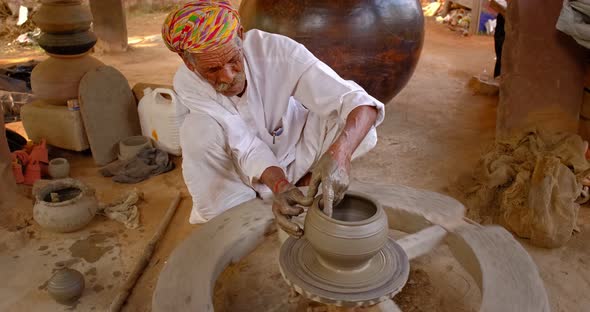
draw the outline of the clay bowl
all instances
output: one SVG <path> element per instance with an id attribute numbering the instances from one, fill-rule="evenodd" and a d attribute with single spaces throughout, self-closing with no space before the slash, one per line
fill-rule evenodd
<path id="1" fill-rule="evenodd" d="M 49 163 L 48 170 L 50 176 L 54 179 L 60 179 L 65 178 L 69 176 L 70 169 L 70 165 L 66 158 L 56 158 L 52 159 Z"/>
<path id="2" fill-rule="evenodd" d="M 321 211 L 321 200 L 318 196 L 308 211 L 304 225 L 304 235 L 311 245 L 320 264 L 332 270 L 361 270 L 369 265 L 370 261 L 378 251 L 382 249 L 388 238 L 388 225 L 387 218 L 380 204 L 375 200 L 366 195 L 349 191 L 340 203 L 334 207 L 332 217 L 329 217 Z"/>
<path id="3" fill-rule="evenodd" d="M 150 138 L 143 136 L 131 136 L 120 141 L 119 146 L 119 157 L 118 155 L 119 160 L 124 160 L 129 159 L 136 156 L 140 151 L 147 147 L 152 147 L 152 144 Z"/>

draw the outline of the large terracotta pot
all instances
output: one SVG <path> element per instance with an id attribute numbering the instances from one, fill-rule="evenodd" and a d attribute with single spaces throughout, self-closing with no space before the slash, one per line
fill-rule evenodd
<path id="1" fill-rule="evenodd" d="M 34 188 L 35 199 L 36 199 L 33 209 L 33 216 L 35 221 L 45 229 L 51 231 L 64 233 L 79 230 L 88 224 L 94 217 L 98 208 L 98 203 L 95 197 L 93 189 L 76 180 L 67 178 L 50 182 L 43 186 L 38 186 L 39 183 L 45 183 L 42 181 L 37 183 Z"/>
<path id="2" fill-rule="evenodd" d="M 59 2 L 55 3 L 43 3 L 33 17 L 33 21 L 43 32 L 52 33 L 70 33 L 88 30 L 92 21 L 92 16 L 89 7 L 81 5 L 79 2 Z"/>
<path id="3" fill-rule="evenodd" d="M 321 209 L 320 196 L 316 199 L 307 213 L 304 224 L 305 236 L 314 250 L 317 258 L 322 265 L 333 270 L 344 271 L 359 269 L 363 269 L 378 251 L 382 249 L 388 238 L 388 225 L 387 218 L 380 204 L 366 195 L 352 192 L 348 192 L 340 203 L 334 209 L 332 217 L 328 217 Z"/>
<path id="4" fill-rule="evenodd" d="M 283 34 L 303 44 L 320 59 L 330 66 L 345 79 L 353 80 L 362 86 L 372 95 L 387 104 L 406 84 L 414 72 L 423 45 L 424 29 L 424 19 L 419 0 L 344 0 L 340 1 L 326 0 L 244 0 L 239 8 L 243 26 L 246 30 L 254 28 L 269 32 Z"/>
<path id="5" fill-rule="evenodd" d="M 51 57 L 37 65 L 33 70 L 31 76 L 31 84 L 32 90 L 36 97 L 54 105 L 67 105 L 66 101 L 70 99 L 77 99 L 80 80 L 89 71 L 105 64 L 90 55 L 84 55 L 77 57 L 69 58 Z"/>

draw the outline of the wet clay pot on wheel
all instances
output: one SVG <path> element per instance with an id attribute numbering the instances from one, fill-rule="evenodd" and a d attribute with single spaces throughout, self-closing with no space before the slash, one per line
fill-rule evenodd
<path id="1" fill-rule="evenodd" d="M 94 190 L 88 187 L 79 181 L 71 178 L 68 178 L 47 182 L 40 181 L 47 184 L 41 186 L 35 185 L 33 192 L 34 192 L 36 201 L 34 205 L 34 220 L 41 225 L 44 229 L 62 233 L 75 231 L 82 228 L 88 224 L 95 215 L 98 207 L 98 203 L 94 194 Z"/>
<path id="2" fill-rule="evenodd" d="M 334 209 L 332 217 L 328 217 L 322 210 L 320 197 L 316 198 L 306 217 L 304 226 L 306 238 L 312 247 L 320 264 L 334 270 L 362 270 L 375 255 L 386 244 L 388 233 L 388 225 L 387 218 L 380 204 L 369 197 L 355 193 L 347 193 L 343 200 Z"/>
<path id="3" fill-rule="evenodd" d="M 68 304 L 77 300 L 82 294 L 85 287 L 85 283 L 83 275 L 79 271 L 65 267 L 62 263 L 58 268 L 58 270 L 51 278 L 48 283 L 47 288 L 50 295 L 58 302 L 64 304 Z"/>
<path id="4" fill-rule="evenodd" d="M 304 235 L 302 239 L 288 238 L 282 245 L 279 257 L 279 265 L 285 281 L 298 293 L 311 300 L 332 305 L 352 307 L 374 305 L 392 297 L 401 290 L 409 275 L 409 262 L 404 250 L 389 236 L 388 219 L 380 204 L 369 196 L 359 193 L 347 192 L 341 202 L 334 207 L 332 218 L 323 213 L 319 196 L 308 210 L 304 224 Z"/>

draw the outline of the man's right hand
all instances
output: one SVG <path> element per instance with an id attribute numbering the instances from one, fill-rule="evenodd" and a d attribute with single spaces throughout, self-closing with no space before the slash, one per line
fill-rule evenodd
<path id="1" fill-rule="evenodd" d="M 304 212 L 303 206 L 308 206 L 312 204 L 295 185 L 287 184 L 284 189 L 277 193 L 275 195 L 272 207 L 272 210 L 279 227 L 293 237 L 299 238 L 303 235 L 303 231 L 299 225 L 291 221 L 292 217 L 297 216 Z"/>

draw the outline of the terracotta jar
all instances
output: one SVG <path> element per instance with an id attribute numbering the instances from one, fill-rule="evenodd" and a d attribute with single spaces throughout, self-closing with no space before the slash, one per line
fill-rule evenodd
<path id="1" fill-rule="evenodd" d="M 77 1 L 69 2 L 56 1 L 49 3 L 43 3 L 33 16 L 33 21 L 43 32 L 52 33 L 70 33 L 88 30 L 92 21 L 92 16 L 89 7 L 81 4 Z"/>
<path id="2" fill-rule="evenodd" d="M 56 158 L 52 159 L 49 163 L 48 170 L 49 175 L 54 179 L 60 179 L 65 178 L 69 176 L 70 169 L 70 165 L 66 158 Z"/>
<path id="3" fill-rule="evenodd" d="M 377 252 L 382 249 L 388 238 L 388 224 L 386 215 L 379 203 L 366 195 L 352 192 L 348 192 L 340 203 L 334 207 L 332 217 L 328 217 L 321 209 L 321 197 L 317 197 L 307 214 L 304 225 L 304 235 L 311 245 L 320 264 L 333 270 L 348 270 L 363 269 Z"/>
<path id="4" fill-rule="evenodd" d="M 67 100 L 78 98 L 78 90 L 80 81 L 85 74 L 91 70 L 104 65 L 101 61 L 89 55 L 83 55 L 76 57 L 69 58 L 55 57 L 51 57 L 37 65 L 33 70 L 31 76 L 31 83 L 32 91 L 38 99 L 45 100 L 46 103 L 57 105 L 67 105 Z"/>
<path id="5" fill-rule="evenodd" d="M 69 178 L 46 182 L 44 186 L 34 186 L 34 192 L 36 201 L 33 208 L 34 216 L 34 220 L 41 225 L 44 229 L 56 232 L 70 232 L 75 231 L 84 227 L 92 220 L 96 213 L 98 207 L 98 203 L 94 194 L 94 190 L 88 187 L 79 181 Z"/>
<path id="6" fill-rule="evenodd" d="M 49 293 L 57 302 L 65 304 L 71 303 L 77 300 L 82 294 L 85 287 L 85 283 L 83 275 L 79 271 L 65 267 L 64 265 L 60 265 L 58 270 L 49 280 L 47 288 Z"/>
<path id="7" fill-rule="evenodd" d="M 345 79 L 355 81 L 370 94 L 386 104 L 402 90 L 414 72 L 421 52 L 424 36 L 424 19 L 420 1 L 416 0 L 381 0 L 377 1 L 355 0 L 307 0 L 242 0 L 239 8 L 241 23 L 245 30 L 256 29 L 287 36 L 302 44 L 311 52 Z"/>

